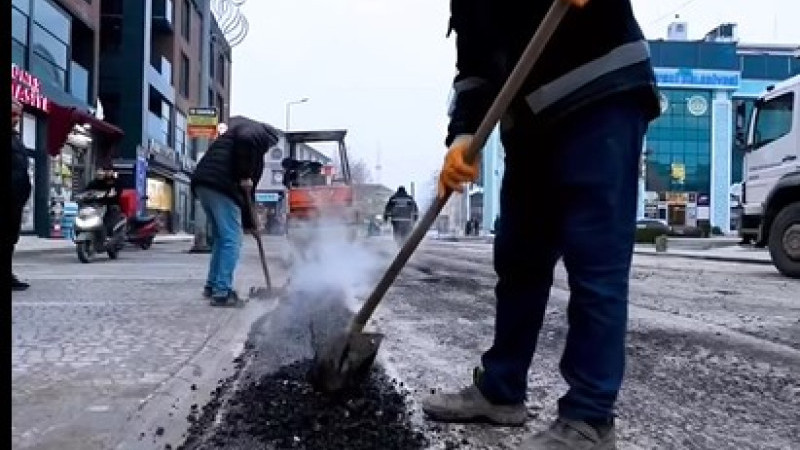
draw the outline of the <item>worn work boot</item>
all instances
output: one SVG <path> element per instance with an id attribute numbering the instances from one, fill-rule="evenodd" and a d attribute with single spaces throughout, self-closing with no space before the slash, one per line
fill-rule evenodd
<path id="1" fill-rule="evenodd" d="M 476 381 L 473 384 L 456 393 L 447 394 L 443 393 L 434 394 L 422 401 L 422 410 L 433 420 L 445 422 L 488 422 L 499 425 L 516 426 L 523 425 L 528 415 L 524 403 L 512 405 L 498 405 L 490 403 L 477 388 Z M 474 377 L 475 379 L 480 374 L 477 368 Z"/>
<path id="2" fill-rule="evenodd" d="M 235 290 L 230 290 L 227 295 L 223 296 L 215 296 L 211 298 L 210 305 L 217 307 L 240 307 L 244 306 L 244 302 L 238 295 Z"/>
<path id="3" fill-rule="evenodd" d="M 518 450 L 616 450 L 616 443 L 614 425 L 612 424 L 598 427 L 594 427 L 582 421 L 574 421 L 559 417 L 548 429 L 538 433 L 522 442 Z"/>

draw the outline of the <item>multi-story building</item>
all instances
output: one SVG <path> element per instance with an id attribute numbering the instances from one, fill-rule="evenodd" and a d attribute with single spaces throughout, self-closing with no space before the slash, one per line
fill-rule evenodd
<path id="1" fill-rule="evenodd" d="M 138 1 L 103 0 L 100 7 L 102 28 L 99 96 L 108 120 L 119 125 L 126 132 L 120 147 L 120 159 L 117 165 L 124 173 L 124 181 L 147 196 L 146 208 L 148 212 L 161 215 L 167 225 L 167 231 L 191 231 L 195 209 L 189 186 L 189 177 L 207 142 L 187 137 L 187 118 L 190 108 L 230 104 L 230 47 L 211 13 L 209 0 L 147 0 Z M 227 108 L 220 108 L 220 120 L 227 120 Z"/>
<path id="2" fill-rule="evenodd" d="M 667 40 L 649 41 L 661 100 L 662 114 L 649 127 L 644 148 L 644 172 L 640 211 L 643 216 L 665 220 L 673 227 L 717 227 L 726 233 L 736 226 L 732 216 L 731 186 L 741 181 L 744 151 L 743 142 L 737 138 L 737 130 L 746 126 L 747 116 L 755 99 L 771 84 L 800 73 L 800 45 L 752 45 L 738 42 L 736 24 L 724 24 L 707 33 L 703 39 L 694 41 L 686 39 L 687 23 L 676 22 L 670 25 Z"/>
<path id="3" fill-rule="evenodd" d="M 56 156 L 48 156 L 48 137 L 56 119 L 51 113 L 56 107 L 73 108 L 86 114 L 89 122 L 88 112 L 94 111 L 98 84 L 100 1 L 89 2 L 82 0 L 11 0 L 12 29 L 11 44 L 12 81 L 12 95 L 25 105 L 20 130 L 24 144 L 34 152 L 30 173 L 34 190 L 24 213 L 22 228 L 23 233 L 34 233 L 42 237 L 58 236 L 59 224 L 64 205 L 71 200 L 72 191 L 82 188 L 92 169 L 94 153 L 89 139 L 74 141 L 55 152 Z"/>
<path id="4" fill-rule="evenodd" d="M 800 45 L 746 44 L 738 41 L 736 24 L 724 24 L 707 33 L 702 40 L 688 40 L 687 23 L 677 22 L 669 25 L 667 39 L 649 41 L 650 49 L 661 100 L 662 114 L 649 127 L 643 151 L 643 175 L 640 188 L 640 216 L 662 219 L 677 229 L 688 227 L 717 227 L 726 233 L 736 226 L 734 201 L 731 188 L 741 181 L 744 142 L 737 138 L 737 130 L 747 126 L 747 119 L 755 99 L 770 85 L 800 73 Z M 499 190 L 503 172 L 502 147 L 496 130 L 485 147 L 480 181 L 474 188 L 469 203 L 480 203 L 482 216 L 483 228 L 489 230 L 499 212 Z"/>

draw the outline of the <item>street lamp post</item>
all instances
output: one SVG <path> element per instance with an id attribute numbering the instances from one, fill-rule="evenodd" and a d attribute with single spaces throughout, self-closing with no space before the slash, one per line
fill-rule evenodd
<path id="1" fill-rule="evenodd" d="M 294 101 L 291 101 L 286 104 L 286 111 L 285 116 L 286 122 L 285 131 L 289 131 L 290 127 L 290 109 L 292 105 L 304 103 L 308 101 L 310 99 L 306 98 L 302 98 L 302 99 Z"/>

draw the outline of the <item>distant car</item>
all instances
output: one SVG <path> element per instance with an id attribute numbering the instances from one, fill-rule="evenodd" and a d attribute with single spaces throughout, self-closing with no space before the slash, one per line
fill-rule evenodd
<path id="1" fill-rule="evenodd" d="M 661 219 L 644 218 L 637 220 L 637 229 L 654 229 L 662 231 L 665 233 L 669 233 L 671 231 L 671 227 L 667 223 L 667 222 Z"/>

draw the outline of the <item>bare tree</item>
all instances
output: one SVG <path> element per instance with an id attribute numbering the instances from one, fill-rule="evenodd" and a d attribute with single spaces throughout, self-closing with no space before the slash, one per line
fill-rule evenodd
<path id="1" fill-rule="evenodd" d="M 355 184 L 364 184 L 369 183 L 372 179 L 372 175 L 368 165 L 362 158 L 350 163 L 350 169 L 352 181 Z"/>

